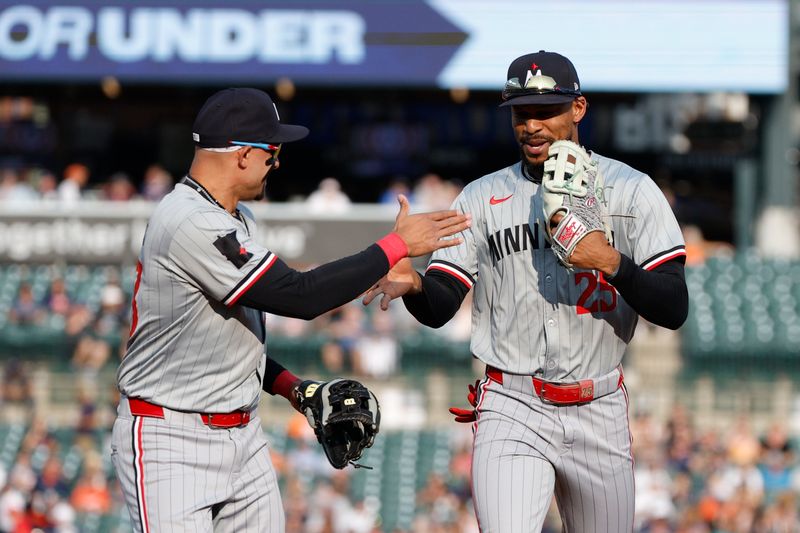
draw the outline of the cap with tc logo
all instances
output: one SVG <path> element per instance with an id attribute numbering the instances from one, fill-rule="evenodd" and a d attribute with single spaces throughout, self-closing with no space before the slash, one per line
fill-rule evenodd
<path id="1" fill-rule="evenodd" d="M 514 60 L 509 67 L 507 75 L 507 80 L 502 93 L 503 102 L 500 107 L 512 105 L 527 105 L 552 104 L 568 102 L 581 95 L 579 79 L 575 67 L 569 59 L 557 53 L 542 50 L 536 53 L 526 54 Z"/>
<path id="2" fill-rule="evenodd" d="M 268 94 L 260 90 L 252 88 L 228 88 L 214 94 L 206 101 L 194 121 L 192 137 L 196 145 L 202 148 L 220 148 L 230 146 L 231 141 L 277 144 L 299 140 L 307 136 L 309 132 L 307 127 L 281 123 L 277 108 Z"/>

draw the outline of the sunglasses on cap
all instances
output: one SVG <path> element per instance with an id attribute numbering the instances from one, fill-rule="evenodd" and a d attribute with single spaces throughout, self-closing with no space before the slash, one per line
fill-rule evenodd
<path id="1" fill-rule="evenodd" d="M 575 96 L 581 96 L 580 90 L 571 90 L 560 87 L 552 77 L 539 74 L 540 75 L 529 76 L 524 85 L 521 84 L 518 77 L 511 78 L 506 83 L 502 93 L 503 101 L 520 96 L 551 94 L 557 94 Z"/>
<path id="2" fill-rule="evenodd" d="M 282 144 L 274 145 L 266 143 L 256 143 L 240 141 L 230 141 L 230 144 L 240 146 L 248 146 L 262 149 L 270 153 L 271 157 L 264 162 L 268 166 L 278 163 L 278 156 L 281 150 Z"/>

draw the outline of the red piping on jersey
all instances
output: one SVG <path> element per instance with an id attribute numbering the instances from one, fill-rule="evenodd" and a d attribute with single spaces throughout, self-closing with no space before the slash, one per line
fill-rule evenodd
<path id="1" fill-rule="evenodd" d="M 150 533 L 149 522 L 147 514 L 147 510 L 144 486 L 143 446 L 143 441 L 142 432 L 144 419 L 140 417 L 138 419 L 139 422 L 137 430 L 138 463 L 139 473 L 139 480 L 140 504 L 141 508 L 143 533 Z"/>
<path id="2" fill-rule="evenodd" d="M 472 488 L 473 482 L 473 471 L 475 443 L 477 431 L 479 412 L 484 400 L 486 389 L 490 383 L 490 379 L 484 379 L 483 383 L 480 384 L 478 388 L 480 392 L 480 399 L 478 403 L 475 407 L 475 415 L 476 419 L 473 423 L 473 460 L 470 465 L 470 485 Z M 476 500 L 473 493 L 472 501 L 474 513 L 478 522 L 479 533 L 483 532 L 478 515 Z"/>
<path id="3" fill-rule="evenodd" d="M 469 289 L 473 288 L 471 283 L 463 276 L 459 274 L 453 269 L 448 269 L 444 267 L 435 264 L 428 267 L 428 270 L 437 270 L 445 273 L 455 278 L 462 283 Z"/>
<path id="4" fill-rule="evenodd" d="M 632 468 L 633 472 L 632 475 L 634 494 L 635 492 L 635 458 L 633 452 L 633 434 L 630 428 L 630 420 L 629 409 L 630 411 L 629 398 L 627 388 L 623 385 L 621 386 L 625 398 L 626 408 L 626 419 L 628 428 L 630 448 L 630 453 L 629 455 L 631 459 Z"/>
<path id="5" fill-rule="evenodd" d="M 138 308 L 136 300 L 140 286 L 141 279 L 143 270 L 141 262 L 137 260 L 136 271 L 137 274 L 133 293 L 132 302 L 132 316 L 131 325 L 129 333 L 129 337 L 132 337 L 138 323 Z"/>
<path id="6" fill-rule="evenodd" d="M 248 282 L 245 286 L 240 289 L 238 293 L 227 305 L 229 307 L 235 304 L 241 296 L 249 290 L 273 265 L 277 259 L 277 255 L 273 254 L 269 262 L 265 264 L 264 268 Z"/>
<path id="7" fill-rule="evenodd" d="M 657 262 L 644 269 L 650 271 L 654 269 L 660 265 L 666 262 L 681 256 L 686 256 L 685 250 L 679 250 L 670 254 L 669 254 L 661 259 Z"/>

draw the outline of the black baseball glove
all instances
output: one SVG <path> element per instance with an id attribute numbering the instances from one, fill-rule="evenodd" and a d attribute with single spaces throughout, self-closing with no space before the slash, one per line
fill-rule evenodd
<path id="1" fill-rule="evenodd" d="M 304 381 L 298 385 L 296 392 L 301 411 L 305 414 L 332 466 L 340 470 L 349 464 L 360 467 L 354 462 L 360 458 L 365 448 L 371 447 L 378 432 L 380 421 L 380 411 L 378 402 L 374 394 L 358 381 L 338 378 L 328 382 Z"/>

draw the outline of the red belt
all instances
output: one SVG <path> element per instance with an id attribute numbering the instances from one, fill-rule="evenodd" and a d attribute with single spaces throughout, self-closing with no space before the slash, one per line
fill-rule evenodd
<path id="1" fill-rule="evenodd" d="M 221 428 L 226 428 L 237 427 L 247 425 L 250 420 L 251 416 L 249 411 L 240 410 L 229 413 L 197 413 L 204 424 L 210 427 Z M 160 406 L 151 403 L 141 399 L 133 398 L 129 398 L 128 401 L 130 408 L 131 414 L 138 416 L 164 418 L 164 409 Z"/>
<path id="2" fill-rule="evenodd" d="M 531 376 L 534 388 L 537 395 L 550 403 L 557 405 L 572 405 L 590 402 L 595 398 L 594 380 L 589 379 L 571 383 L 559 383 L 546 381 L 534 376 Z M 503 372 L 496 368 L 487 365 L 486 375 L 492 380 L 500 384 L 503 384 Z M 623 383 L 623 377 L 620 368 L 620 375 L 617 388 Z"/>

